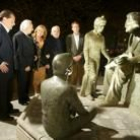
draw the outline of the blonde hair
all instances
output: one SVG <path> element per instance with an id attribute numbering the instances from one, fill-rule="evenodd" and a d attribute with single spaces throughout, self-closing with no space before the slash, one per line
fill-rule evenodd
<path id="1" fill-rule="evenodd" d="M 44 35 L 42 37 L 43 40 L 45 40 L 47 36 L 47 29 L 45 25 L 40 24 L 40 25 L 37 26 L 34 31 L 32 37 L 33 35 L 34 40 L 36 37 L 36 35 L 39 28 L 43 29 L 44 33 Z"/>

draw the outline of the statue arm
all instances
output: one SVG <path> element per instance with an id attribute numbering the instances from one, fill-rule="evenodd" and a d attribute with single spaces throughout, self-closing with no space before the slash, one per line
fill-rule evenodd
<path id="1" fill-rule="evenodd" d="M 71 91 L 72 92 L 68 94 L 72 97 L 68 98 L 71 100 L 69 100 L 69 104 L 70 104 L 73 110 L 76 110 L 74 111 L 80 115 L 86 115 L 88 112 L 84 107 L 77 95 L 76 89 L 73 88 Z"/>
<path id="2" fill-rule="evenodd" d="M 110 59 L 111 59 L 106 50 L 105 44 L 105 40 L 101 49 L 101 52 L 108 61 L 110 61 Z"/>
<path id="3" fill-rule="evenodd" d="M 133 64 L 137 63 L 140 63 L 140 55 L 133 57 L 128 59 L 130 63 L 135 63 Z"/>
<path id="4" fill-rule="evenodd" d="M 88 41 L 88 37 L 89 36 L 85 35 L 84 47 L 83 50 L 85 61 L 85 63 L 88 63 L 89 53 L 89 48 L 88 44 L 89 46 Z"/>

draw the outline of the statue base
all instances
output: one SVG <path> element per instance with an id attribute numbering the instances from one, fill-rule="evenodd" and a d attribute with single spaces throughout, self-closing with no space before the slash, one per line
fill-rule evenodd
<path id="1" fill-rule="evenodd" d="M 20 116 L 17 121 L 18 125 L 17 123 L 17 140 L 53 140 L 46 132 L 42 124 L 42 119 L 41 104 L 41 100 L 40 96 L 35 96 L 37 97 L 33 97 L 33 98 L 28 106 L 25 110 Z"/>
<path id="2" fill-rule="evenodd" d="M 136 73 L 135 76 L 134 81 L 135 85 L 132 95 L 130 104 L 129 108 L 134 114 L 138 115 L 139 119 L 140 117 L 140 84 L 139 86 L 140 80 L 140 73 Z"/>

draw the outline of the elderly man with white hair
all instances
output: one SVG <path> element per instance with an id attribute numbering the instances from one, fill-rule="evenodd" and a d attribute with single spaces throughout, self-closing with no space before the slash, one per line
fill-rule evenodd
<path id="1" fill-rule="evenodd" d="M 64 42 L 60 36 L 61 32 L 60 27 L 61 26 L 55 25 L 53 27 L 52 25 L 50 36 L 47 38 L 45 50 L 46 57 L 48 62 L 47 61 L 49 68 L 48 66 L 47 72 L 47 76 L 48 78 L 52 76 L 53 75 L 52 68 L 52 61 L 55 55 L 59 54 L 64 52 Z"/>
<path id="2" fill-rule="evenodd" d="M 20 31 L 17 32 L 13 37 L 14 53 L 15 69 L 17 70 L 18 84 L 18 100 L 20 104 L 24 105 L 28 103 L 29 99 L 29 89 L 31 77 L 31 72 L 34 60 L 34 53 L 35 55 L 34 48 L 34 44 L 32 39 L 29 35 L 32 33 L 33 29 L 33 24 L 31 20 L 27 19 L 26 19 L 22 21 L 20 25 Z"/>
<path id="3" fill-rule="evenodd" d="M 103 35 L 102 34 L 102 33 L 104 29 L 106 24 L 106 20 L 104 16 L 100 16 L 102 17 L 98 17 L 94 20 L 93 27 L 94 25 L 94 29 L 89 32 L 85 35 L 84 42 L 84 49 L 83 49 L 85 61 L 84 68 L 84 74 L 82 82 L 81 90 L 80 92 L 81 96 L 88 96 L 90 97 L 95 95 L 96 85 L 97 78 L 100 64 L 100 60 L 101 54 L 101 52 L 108 61 L 110 60 L 110 58 L 106 51 L 105 44 L 105 40 Z"/>

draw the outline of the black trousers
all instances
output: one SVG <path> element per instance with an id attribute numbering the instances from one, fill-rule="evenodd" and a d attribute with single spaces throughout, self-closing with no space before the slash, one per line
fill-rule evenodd
<path id="1" fill-rule="evenodd" d="M 12 82 L 11 84 L 12 80 L 12 74 L 6 73 L 1 73 L 0 71 L 0 118 L 4 118 L 8 116 L 10 112 L 11 109 L 13 109 L 13 107 L 11 103 L 10 102 L 12 98 L 11 86 Z"/>
<path id="2" fill-rule="evenodd" d="M 17 71 L 17 75 L 18 87 L 18 99 L 19 103 L 26 103 L 29 99 L 29 91 L 31 83 L 32 74 L 31 70 L 30 72 L 27 72 L 23 69 L 21 69 Z"/>

